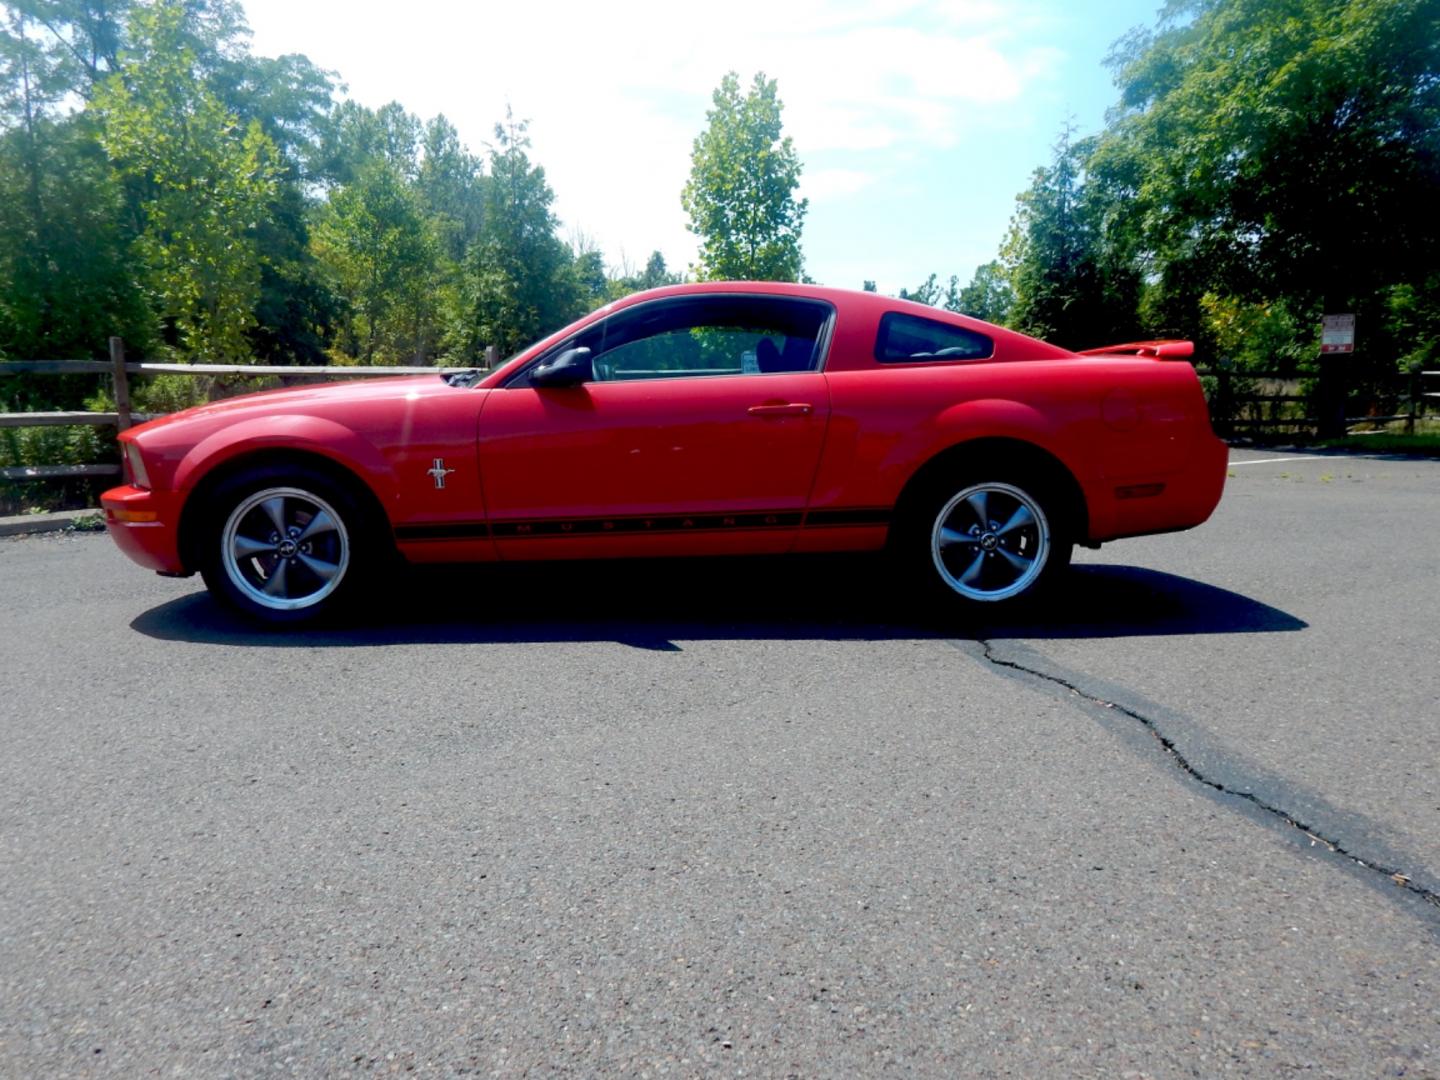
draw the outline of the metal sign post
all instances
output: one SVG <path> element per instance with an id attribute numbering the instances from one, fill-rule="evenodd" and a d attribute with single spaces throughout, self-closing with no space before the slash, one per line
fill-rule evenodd
<path id="1" fill-rule="evenodd" d="M 1352 353 L 1354 349 L 1356 318 L 1354 314 L 1336 314 L 1322 316 L 1322 328 L 1321 351 L 1322 355 L 1336 353 Z"/>
<path id="2" fill-rule="evenodd" d="M 1350 354 L 1354 352 L 1356 316 L 1352 313 L 1322 316 L 1321 357 L 1321 390 L 1319 435 L 1323 438 L 1340 438 L 1345 435 L 1346 397 L 1341 366 L 1338 362 L 1338 354 Z"/>

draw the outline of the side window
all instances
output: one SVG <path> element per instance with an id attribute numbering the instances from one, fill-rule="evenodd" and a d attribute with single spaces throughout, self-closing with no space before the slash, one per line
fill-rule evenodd
<path id="1" fill-rule="evenodd" d="M 807 371 L 817 367 L 819 336 L 830 314 L 829 306 L 820 302 L 779 297 L 709 296 L 660 301 L 622 312 L 587 331 L 573 344 L 591 348 L 596 381 L 611 381 Z"/>
<path id="2" fill-rule="evenodd" d="M 984 334 L 950 324 L 898 312 L 889 312 L 882 317 L 875 347 L 875 359 L 882 363 L 905 363 L 938 360 L 964 360 L 989 358 L 994 352 L 994 341 Z"/>

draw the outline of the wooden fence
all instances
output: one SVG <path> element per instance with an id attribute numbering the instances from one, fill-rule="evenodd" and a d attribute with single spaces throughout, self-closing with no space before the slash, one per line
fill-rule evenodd
<path id="1" fill-rule="evenodd" d="M 1225 367 L 1197 368 L 1197 372 L 1206 382 L 1212 422 L 1218 434 L 1229 437 L 1249 430 L 1296 434 L 1312 432 L 1320 436 L 1342 437 L 1354 425 L 1404 422 L 1405 433 L 1414 434 L 1416 423 L 1429 413 L 1440 414 L 1440 371 L 1419 370 L 1387 376 L 1368 376 L 1361 390 L 1347 387 L 1341 362 L 1332 362 L 1317 372 L 1242 370 Z M 1296 392 L 1309 383 L 1309 392 Z"/>
<path id="2" fill-rule="evenodd" d="M 1218 433 L 1227 436 L 1258 429 L 1299 433 L 1307 429 L 1332 434 L 1354 424 L 1404 421 L 1407 433 L 1413 433 L 1417 421 L 1427 416 L 1427 404 L 1440 398 L 1440 391 L 1427 391 L 1428 381 L 1440 379 L 1440 371 L 1418 371 L 1396 377 L 1394 391 L 1371 401 L 1405 402 L 1406 410 L 1377 415 L 1350 415 L 1356 398 L 1345 394 L 1334 368 L 1322 373 L 1247 371 L 1218 367 L 1196 369 L 1207 380 L 1213 421 Z M 152 416 L 132 412 L 128 377 L 153 374 L 278 376 L 283 379 L 356 378 L 438 373 L 443 367 L 321 366 L 136 363 L 126 361 L 123 342 L 118 337 L 109 339 L 109 361 L 63 360 L 0 362 L 0 373 L 110 375 L 116 409 L 112 412 L 33 412 L 0 414 L 0 428 L 66 425 L 113 426 L 119 431 Z M 119 463 L 0 467 L 0 481 L 47 480 L 119 475 Z M 1303 380 L 1320 379 L 1320 393 L 1290 393 Z M 1270 416 L 1236 415 L 1257 406 Z M 1279 389 L 1257 390 L 1255 384 L 1274 383 Z M 494 349 L 487 350 L 487 366 L 495 365 Z M 1323 415 L 1305 415 L 1316 405 Z M 1440 416 L 1440 400 L 1432 408 Z M 1298 410 L 1300 415 L 1279 415 Z"/>
<path id="3" fill-rule="evenodd" d="M 139 363 L 126 361 L 122 339 L 113 336 L 109 341 L 110 360 L 0 361 L 0 375 L 25 373 L 38 375 L 93 374 L 110 375 L 116 409 L 112 412 L 42 412 L 0 413 L 0 428 L 51 426 L 113 426 L 119 431 L 160 414 L 133 413 L 129 388 L 129 376 L 158 374 L 275 376 L 283 379 L 356 378 L 439 373 L 447 369 L 433 366 L 336 366 Z M 66 479 L 81 477 L 118 475 L 121 471 L 120 463 L 0 467 L 0 480 L 13 481 Z M 496 361 L 494 347 L 487 349 L 486 362 L 491 367 Z"/>

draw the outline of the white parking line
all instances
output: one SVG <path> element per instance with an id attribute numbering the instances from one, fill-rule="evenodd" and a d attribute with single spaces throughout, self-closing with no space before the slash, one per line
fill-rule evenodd
<path id="1" fill-rule="evenodd" d="M 1316 455 L 1295 456 L 1241 460 L 1237 461 L 1233 460 L 1228 463 L 1231 467 L 1256 464 L 1263 464 L 1309 460 L 1327 460 L 1326 458 Z"/>

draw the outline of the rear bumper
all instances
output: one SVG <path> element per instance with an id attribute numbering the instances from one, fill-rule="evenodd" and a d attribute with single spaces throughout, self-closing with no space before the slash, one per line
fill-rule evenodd
<path id="1" fill-rule="evenodd" d="M 187 570 L 180 557 L 178 544 L 179 500 L 173 496 L 127 485 L 108 490 L 100 497 L 105 513 L 107 530 L 123 552 L 139 565 L 163 573 L 183 573 Z"/>
<path id="2" fill-rule="evenodd" d="M 1228 469 L 1228 445 L 1207 432 L 1197 439 L 1181 468 L 1158 473 L 1137 471 L 1130 475 L 1108 477 L 1090 508 L 1091 541 L 1099 542 L 1127 537 L 1182 530 L 1197 526 L 1209 518 L 1220 501 Z"/>

